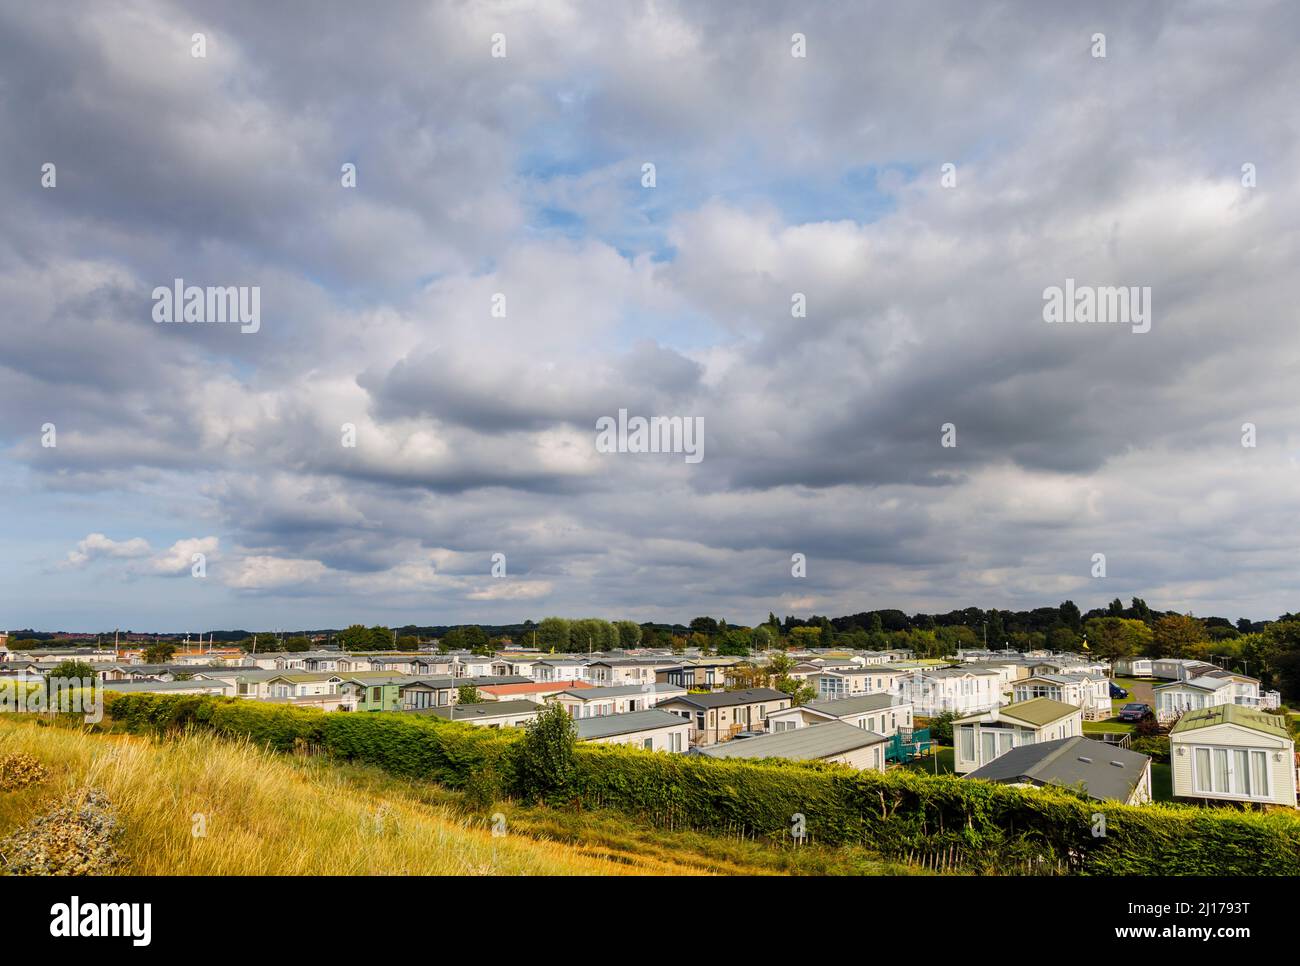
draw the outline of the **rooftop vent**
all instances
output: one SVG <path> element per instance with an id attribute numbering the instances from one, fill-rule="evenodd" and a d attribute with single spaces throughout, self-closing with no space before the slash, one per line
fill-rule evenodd
<path id="1" fill-rule="evenodd" d="M 1078 759 L 1079 762 L 1090 764 L 1092 763 L 1092 759 L 1084 756 L 1079 756 Z"/>

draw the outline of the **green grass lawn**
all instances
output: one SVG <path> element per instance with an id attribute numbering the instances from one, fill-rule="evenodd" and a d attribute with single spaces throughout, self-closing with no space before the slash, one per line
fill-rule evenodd
<path id="1" fill-rule="evenodd" d="M 900 766 L 911 770 L 922 771 L 928 774 L 935 774 L 937 769 L 937 774 L 953 774 L 955 770 L 954 749 L 949 746 L 938 746 L 938 750 L 931 755 L 911 761 Z"/>
<path id="2" fill-rule="evenodd" d="M 1152 761 L 1151 766 L 1151 779 L 1153 799 L 1158 802 L 1167 802 L 1173 800 L 1172 789 L 1172 764 Z"/>
<path id="3" fill-rule="evenodd" d="M 1085 735 L 1108 732 L 1123 733 L 1133 733 L 1136 724 L 1132 722 L 1122 722 L 1112 718 L 1102 721 L 1083 721 L 1083 731 Z"/>

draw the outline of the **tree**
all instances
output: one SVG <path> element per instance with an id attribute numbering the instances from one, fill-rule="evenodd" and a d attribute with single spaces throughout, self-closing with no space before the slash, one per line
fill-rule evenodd
<path id="1" fill-rule="evenodd" d="M 1090 653 L 1098 657 L 1110 660 L 1148 653 L 1151 649 L 1153 636 L 1151 628 L 1141 620 L 1108 616 L 1097 618 L 1091 618 L 1084 624 Z"/>
<path id="2" fill-rule="evenodd" d="M 515 767 L 520 791 L 525 798 L 547 801 L 563 800 L 574 776 L 574 753 L 576 741 L 576 728 L 570 715 L 562 705 L 553 702 L 545 705 L 536 718 L 527 724 L 524 738 L 515 744 L 516 750 Z"/>
<path id="3" fill-rule="evenodd" d="M 363 625 L 354 623 L 339 633 L 338 642 L 344 651 L 358 651 L 371 649 L 371 636 L 369 630 Z"/>
<path id="4" fill-rule="evenodd" d="M 1077 605 L 1071 600 L 1066 600 L 1059 605 L 1058 611 L 1061 624 L 1072 631 L 1077 635 L 1081 631 L 1082 625 L 1081 614 Z"/>
<path id="5" fill-rule="evenodd" d="M 83 661 L 69 659 L 62 661 L 49 670 L 46 675 L 46 681 L 51 682 L 55 680 L 67 681 L 74 680 L 80 681 L 88 679 L 92 682 L 97 681 L 97 673 L 91 664 Z"/>
<path id="6" fill-rule="evenodd" d="M 556 617 L 547 617 L 540 622 L 536 630 L 538 646 L 543 649 L 554 652 L 565 652 L 571 650 L 571 622 L 567 619 Z"/>
<path id="7" fill-rule="evenodd" d="M 718 655 L 743 656 L 748 656 L 751 652 L 753 645 L 753 631 L 749 628 L 729 628 L 724 632 L 719 633 L 717 651 Z"/>
<path id="8" fill-rule="evenodd" d="M 1203 624 L 1189 615 L 1170 613 L 1156 621 L 1153 631 L 1152 657 L 1187 657 L 1201 643 L 1207 639 Z"/>
<path id="9" fill-rule="evenodd" d="M 148 664 L 164 664 L 170 661 L 176 649 L 176 645 L 169 641 L 156 641 L 146 648 L 144 654 L 144 661 Z"/>
<path id="10" fill-rule="evenodd" d="M 483 654 L 487 653 L 488 647 L 488 638 L 485 631 L 479 625 L 470 625 L 464 628 L 464 639 L 466 644 L 474 654 Z"/>
<path id="11" fill-rule="evenodd" d="M 469 684 L 463 684 L 458 687 L 457 692 L 457 702 L 461 704 L 474 704 L 482 702 L 482 698 L 478 689 L 475 685 Z"/>
<path id="12" fill-rule="evenodd" d="M 616 649 L 619 645 L 619 631 L 608 621 L 597 618 L 586 618 L 572 622 L 571 641 L 573 649 L 577 651 L 600 651 Z"/>
<path id="13" fill-rule="evenodd" d="M 440 649 L 444 651 L 459 651 L 467 649 L 466 638 L 464 629 L 459 627 L 449 629 L 440 640 Z"/>
<path id="14" fill-rule="evenodd" d="M 718 633 L 719 628 L 717 619 L 705 616 L 701 616 L 691 620 L 689 626 L 692 631 L 712 637 Z"/>
<path id="15" fill-rule="evenodd" d="M 1062 625 L 1047 631 L 1047 646 L 1054 651 L 1061 652 L 1071 652 L 1080 650 L 1081 644 L 1080 638 L 1070 627 Z"/>
<path id="16" fill-rule="evenodd" d="M 284 648 L 285 652 L 305 652 L 311 650 L 312 643 L 310 639 L 304 636 L 294 636 L 285 641 Z"/>
<path id="17" fill-rule="evenodd" d="M 812 686 L 798 679 L 786 677 L 775 679 L 774 688 L 790 696 L 792 706 L 803 706 L 817 697 L 817 692 Z"/>
<path id="18" fill-rule="evenodd" d="M 728 688 L 732 690 L 742 690 L 766 686 L 770 675 L 764 670 L 746 661 L 737 664 L 728 669 L 727 676 L 729 681 Z"/>
<path id="19" fill-rule="evenodd" d="M 1260 677 L 1263 682 L 1274 683 L 1289 698 L 1300 696 L 1300 619 L 1294 620 L 1283 620 L 1269 624 L 1262 634 L 1252 634 L 1243 638 L 1242 657 L 1247 663 L 1250 673 Z"/>
<path id="20" fill-rule="evenodd" d="M 773 647 L 774 633 L 770 625 L 764 624 L 753 629 L 751 637 L 753 646 L 756 651 L 763 652 Z"/>
<path id="21" fill-rule="evenodd" d="M 790 646 L 796 649 L 806 649 L 819 646 L 821 641 L 821 629 L 816 627 L 792 627 L 789 632 Z"/>
<path id="22" fill-rule="evenodd" d="M 419 648 L 419 640 L 418 636 L 412 635 L 400 635 L 397 640 L 397 649 L 403 651 L 417 651 Z"/>
<path id="23" fill-rule="evenodd" d="M 790 696 L 792 706 L 800 706 L 816 698 L 816 691 L 807 683 L 789 676 L 795 665 L 795 661 L 787 653 L 781 652 L 773 655 L 766 668 L 767 674 L 772 683 L 771 686 Z"/>
<path id="24" fill-rule="evenodd" d="M 615 623 L 619 638 L 620 645 L 624 648 L 633 648 L 640 644 L 642 637 L 642 627 L 631 620 L 620 620 Z"/>
<path id="25" fill-rule="evenodd" d="M 1006 633 L 1002 617 L 999 611 L 995 609 L 988 612 L 987 629 L 987 639 L 990 647 L 995 650 L 1003 648 L 1006 644 Z"/>
<path id="26" fill-rule="evenodd" d="M 772 656 L 767 665 L 767 669 L 770 675 L 777 677 L 783 677 L 788 676 L 795 666 L 795 660 L 785 653 L 777 653 Z"/>

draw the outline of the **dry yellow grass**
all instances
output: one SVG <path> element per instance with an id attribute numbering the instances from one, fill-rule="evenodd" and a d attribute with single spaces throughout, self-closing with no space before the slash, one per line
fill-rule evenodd
<path id="1" fill-rule="evenodd" d="M 40 760 L 51 773 L 44 783 L 0 795 L 0 838 L 39 813 L 53 800 L 88 785 L 101 789 L 114 805 L 126 829 L 121 846 L 133 875 L 312 875 L 421 874 L 552 875 L 703 874 L 703 870 L 658 856 L 612 858 L 595 850 L 515 835 L 496 837 L 447 808 L 428 805 L 398 788 L 377 794 L 326 763 L 291 761 L 250 745 L 197 734 L 161 742 L 137 737 L 90 735 L 74 730 L 0 719 L 0 754 L 26 753 Z"/>

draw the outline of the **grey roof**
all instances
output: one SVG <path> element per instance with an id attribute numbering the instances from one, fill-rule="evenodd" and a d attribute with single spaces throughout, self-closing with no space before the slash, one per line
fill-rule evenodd
<path id="1" fill-rule="evenodd" d="M 1073 684 L 1089 682 L 1097 682 L 1105 676 L 1096 673 L 1092 674 L 1084 672 L 1072 672 L 1070 673 L 1044 674 L 1036 674 L 1013 682 L 1013 686 L 1019 686 L 1029 682 L 1046 680 L 1058 684 Z"/>
<path id="2" fill-rule="evenodd" d="M 689 726 L 689 720 L 681 716 L 659 709 L 649 709 L 620 714 L 574 719 L 578 740 L 588 740 L 676 726 Z"/>
<path id="3" fill-rule="evenodd" d="M 704 755 L 717 758 L 782 758 L 798 760 L 817 760 L 845 753 L 887 741 L 885 736 L 838 721 L 829 721 L 820 724 L 731 741 L 700 749 Z"/>
<path id="4" fill-rule="evenodd" d="M 198 689 L 218 691 L 224 691 L 229 685 L 217 682 L 211 682 L 202 680 L 164 682 L 160 681 L 113 681 L 101 682 L 104 690 L 122 693 L 139 692 L 154 692 L 192 690 Z"/>
<path id="5" fill-rule="evenodd" d="M 572 688 L 559 692 L 583 699 L 599 699 L 630 696 L 634 696 L 644 693 L 648 696 L 664 694 L 671 692 L 678 694 L 684 690 L 681 686 L 663 683 L 651 684 L 633 685 L 583 688 Z"/>
<path id="6" fill-rule="evenodd" d="M 702 709 L 707 709 L 757 703 L 775 700 L 789 700 L 789 695 L 771 688 L 755 688 L 742 690 L 718 692 L 707 694 L 688 694 L 667 699 L 676 702 L 683 702 Z"/>
<path id="7" fill-rule="evenodd" d="M 615 667 L 638 666 L 649 666 L 676 665 L 681 662 L 673 658 L 657 657 L 612 657 L 593 660 L 589 662 L 589 666 L 597 665 Z"/>
<path id="8" fill-rule="evenodd" d="M 194 668 L 189 671 L 197 677 L 223 679 L 239 679 L 247 681 L 262 681 L 283 675 L 284 671 L 280 669 L 262 669 L 254 667 L 230 667 L 220 669 Z"/>
<path id="9" fill-rule="evenodd" d="M 885 693 L 876 693 L 823 701 L 810 702 L 802 706 L 810 710 L 839 717 L 906 705 L 911 703 L 900 700 L 897 696 Z"/>
<path id="10" fill-rule="evenodd" d="M 426 714 L 458 721 L 511 715 L 540 711 L 542 705 L 526 700 L 513 700 L 467 704 L 457 704 L 448 706 L 422 709 L 416 709 L 411 713 Z"/>
<path id="11" fill-rule="evenodd" d="M 438 689 L 458 688 L 464 686 L 484 687 L 496 685 L 535 683 L 532 678 L 515 675 L 489 676 L 470 676 L 456 677 L 445 675 L 396 675 L 393 680 L 403 684 L 425 684 Z"/>
<path id="12" fill-rule="evenodd" d="M 976 668 L 966 665 L 961 667 L 927 668 L 917 668 L 921 674 L 927 677 L 960 677 L 968 675 L 983 676 L 998 676 L 998 672 L 990 670 Z"/>
<path id="13" fill-rule="evenodd" d="M 1082 787 L 1088 797 L 1099 800 L 1127 800 L 1141 778 L 1150 759 L 1147 755 L 1084 737 L 1072 737 L 1016 747 L 964 777 L 1003 783 L 1023 782 L 1069 788 Z"/>

